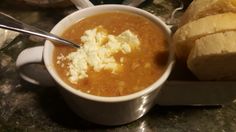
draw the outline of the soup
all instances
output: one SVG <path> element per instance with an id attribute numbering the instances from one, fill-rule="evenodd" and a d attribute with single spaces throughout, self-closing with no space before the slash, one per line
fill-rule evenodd
<path id="1" fill-rule="evenodd" d="M 131 13 L 118 11 L 116 12 L 112 12 L 99 14 L 85 18 L 73 25 L 64 32 L 62 36 L 67 39 L 77 43 L 84 44 L 81 49 L 75 49 L 67 46 L 57 45 L 54 51 L 53 60 L 55 69 L 63 81 L 72 87 L 86 93 L 99 96 L 121 96 L 131 94 L 144 89 L 156 81 L 164 72 L 167 67 L 167 65 L 169 50 L 168 44 L 166 36 L 161 27 L 148 19 L 139 15 Z M 88 59 L 91 53 L 86 51 L 86 42 L 93 41 L 100 42 L 97 46 L 92 43 L 87 43 L 95 47 L 100 47 L 100 50 L 92 50 L 90 59 L 93 60 L 98 56 L 93 57 L 92 55 L 96 52 L 104 51 L 102 55 L 108 57 L 104 59 L 103 57 L 97 58 L 100 62 L 93 65 L 91 61 L 85 59 L 80 56 L 87 56 Z M 71 68 L 75 59 L 78 68 L 87 68 L 87 70 L 83 71 L 76 70 L 75 67 Z M 120 48 L 116 48 L 116 50 L 109 50 L 117 46 L 115 42 L 119 43 Z M 90 40 L 94 33 L 96 34 L 95 38 Z M 75 74 L 73 70 L 80 72 Z M 100 38 L 97 36 L 105 36 Z M 104 63 L 100 63 L 102 59 Z M 101 54 L 97 55 L 101 57 Z M 113 45 L 113 47 L 108 45 Z"/>

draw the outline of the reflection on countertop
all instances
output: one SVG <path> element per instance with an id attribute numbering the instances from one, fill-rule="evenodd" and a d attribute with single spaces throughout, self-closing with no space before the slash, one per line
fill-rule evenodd
<path id="1" fill-rule="evenodd" d="M 171 131 L 236 131 L 236 103 L 231 103 L 224 106 L 161 106 L 156 106 L 146 115 L 140 119 L 132 123 L 122 126 L 110 127 L 95 125 L 80 118 L 73 113 L 67 106 L 55 87 L 41 87 L 29 84 L 21 80 L 17 73 L 15 66 L 15 61 L 18 54 L 25 48 L 33 46 L 42 45 L 43 41 L 35 38 L 23 35 L 19 35 L 13 44 L 3 51 L 0 52 L 0 130 L 7 131 L 58 131 L 77 131 L 81 130 L 96 131 L 120 131 L 124 132 L 133 131 Z M 38 27 L 48 31 L 61 19 L 65 16 L 76 10 L 73 6 L 71 6 L 64 8 L 46 8 L 32 7 L 24 5 L 14 4 L 6 0 L 0 3 L 0 10 L 13 16 L 27 23 Z M 155 0 L 152 2 L 146 2 L 139 7 L 161 17 L 164 21 L 169 18 L 169 13 L 179 4 L 173 0 Z"/>

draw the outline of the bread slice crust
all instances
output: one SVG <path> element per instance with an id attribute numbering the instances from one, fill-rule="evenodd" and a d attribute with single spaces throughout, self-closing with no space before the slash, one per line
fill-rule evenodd
<path id="1" fill-rule="evenodd" d="M 236 30 L 236 13 L 233 13 L 229 12 L 231 13 L 226 13 L 208 16 L 188 23 L 181 27 L 174 33 L 173 38 L 173 42 L 176 55 L 176 56 L 182 60 L 187 60 L 187 58 L 191 50 L 195 43 L 195 39 L 196 40 L 200 38 L 211 34 L 223 32 L 227 31 Z"/>
<path id="2" fill-rule="evenodd" d="M 236 0 L 195 0 L 191 2 L 191 3 L 181 18 L 181 22 L 179 26 L 182 26 L 189 22 L 208 16 L 218 14 L 230 12 L 236 12 Z"/>
<path id="3" fill-rule="evenodd" d="M 187 61 L 187 65 L 190 70 L 201 80 L 236 80 L 236 31 L 227 31 L 229 32 L 225 32 L 213 34 L 203 37 L 197 40 L 196 41 L 194 46 L 191 51 Z"/>

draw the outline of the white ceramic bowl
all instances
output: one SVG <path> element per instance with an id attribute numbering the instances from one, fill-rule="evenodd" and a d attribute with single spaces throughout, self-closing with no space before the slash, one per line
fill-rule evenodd
<path id="1" fill-rule="evenodd" d="M 131 122 L 143 116 L 156 102 L 156 98 L 158 93 L 160 89 L 163 84 L 167 79 L 172 69 L 174 62 L 173 52 L 172 47 L 170 43 L 171 31 L 162 20 L 148 12 L 137 8 L 128 6 L 120 5 L 101 5 L 87 8 L 77 11 L 67 16 L 63 19 L 53 28 L 51 32 L 57 35 L 61 35 L 66 29 L 80 20 L 87 17 L 101 13 L 115 11 L 124 11 L 133 13 L 138 14 L 147 18 L 155 23 L 160 26 L 168 39 L 170 49 L 167 68 L 163 75 L 151 85 L 143 90 L 129 95 L 116 97 L 104 97 L 96 96 L 84 93 L 69 86 L 69 85 L 62 81 L 53 67 L 53 51 L 55 47 L 50 41 L 46 41 L 44 46 L 43 53 L 43 60 L 46 67 L 49 73 L 59 86 L 60 91 L 70 108 L 81 117 L 85 119 L 98 124 L 109 125 L 119 125 Z M 28 63 L 29 61 L 24 60 L 22 63 L 22 57 L 18 57 L 17 64 L 19 67 Z M 28 52 L 27 52 L 22 56 L 27 56 Z M 27 77 L 21 76 L 24 78 L 27 80 Z M 42 52 L 42 47 L 40 51 L 37 52 Z"/>

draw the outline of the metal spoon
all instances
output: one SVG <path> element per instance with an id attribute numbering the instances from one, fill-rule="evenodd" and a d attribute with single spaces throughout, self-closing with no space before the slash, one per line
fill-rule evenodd
<path id="1" fill-rule="evenodd" d="M 81 46 L 77 44 L 70 41 L 64 39 L 60 37 L 50 33 L 37 28 L 26 24 L 8 15 L 1 12 L 0 13 L 0 28 L 2 28 L 15 31 L 24 33 L 37 36 L 40 37 L 45 38 L 54 42 L 60 42 L 58 43 L 70 46 L 77 48 L 78 48 Z"/>

